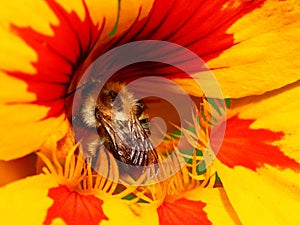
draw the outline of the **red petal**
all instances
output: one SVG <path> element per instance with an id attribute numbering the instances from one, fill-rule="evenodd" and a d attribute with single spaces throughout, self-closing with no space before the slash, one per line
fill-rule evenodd
<path id="1" fill-rule="evenodd" d="M 225 50 L 233 46 L 234 42 L 233 35 L 226 33 L 230 26 L 232 26 L 237 20 L 261 6 L 264 0 L 250 1 L 223 0 L 217 1 L 210 1 L 204 0 L 200 1 L 190 0 L 173 0 L 169 1 L 154 1 L 153 7 L 148 16 L 141 20 L 137 20 L 128 30 L 121 35 L 114 37 L 111 41 L 99 46 L 98 53 L 94 56 L 98 56 L 110 49 L 120 45 L 135 41 L 146 40 L 157 40 L 168 41 L 188 48 L 199 56 L 205 61 L 207 61 L 218 56 Z M 126 71 L 118 72 L 118 79 L 130 80 L 142 76 L 152 75 L 179 77 L 186 77 L 186 75 L 180 71 L 169 66 L 158 64 L 148 64 L 142 63 L 140 67 L 137 65 L 129 66 Z M 188 60 L 185 56 L 178 56 L 177 61 L 184 62 Z M 165 54 L 164 49 L 156 54 Z"/>
<path id="2" fill-rule="evenodd" d="M 104 19 L 101 28 L 98 24 L 94 24 L 90 16 L 88 9 L 85 6 L 85 18 L 83 22 L 75 12 L 68 13 L 64 8 L 54 1 L 49 0 L 47 3 L 59 20 L 59 24 L 56 26 L 52 25 L 54 36 L 48 36 L 37 32 L 30 27 L 17 27 L 12 24 L 11 29 L 19 35 L 28 45 L 34 49 L 38 56 L 38 61 L 33 64 L 37 71 L 35 76 L 30 75 L 17 71 L 7 71 L 8 74 L 23 80 L 28 84 L 28 91 L 36 94 L 38 100 L 34 103 L 52 107 L 54 104 L 49 102 L 53 101 L 55 102 L 59 99 L 63 99 L 66 95 L 69 84 L 76 69 L 88 55 L 101 34 L 105 23 Z M 56 112 L 50 111 L 48 116 L 52 116 L 57 113 L 57 109 L 59 106 L 63 110 L 64 105 L 61 101 L 57 101 Z"/>
<path id="3" fill-rule="evenodd" d="M 159 224 L 162 225 L 200 225 L 198 224 L 205 225 L 211 225 L 212 223 L 208 220 L 207 215 L 203 210 L 206 204 L 200 201 L 193 201 L 185 199 L 180 199 L 176 201 L 171 203 L 172 202 L 164 202 L 157 210 L 159 218 Z"/>
<path id="4" fill-rule="evenodd" d="M 294 160 L 283 154 L 278 146 L 271 145 L 271 143 L 282 139 L 284 135 L 283 132 L 275 132 L 264 129 L 251 129 L 250 126 L 255 120 L 246 120 L 240 119 L 236 116 L 227 121 L 226 127 L 226 131 L 223 143 L 217 156 L 218 159 L 224 164 L 231 168 L 238 166 L 242 166 L 254 171 L 259 168 L 267 164 L 282 169 L 289 168 L 300 172 L 300 164 Z"/>
<path id="5" fill-rule="evenodd" d="M 51 224 L 52 220 L 56 218 L 62 218 L 67 225 L 83 225 L 81 224 L 90 225 L 97 225 L 103 220 L 109 220 L 104 214 L 102 208 L 103 201 L 91 195 L 80 195 L 79 193 L 70 191 L 66 186 L 58 186 L 60 187 L 50 189 L 48 195 L 48 196 L 54 200 L 53 205 L 49 208 L 46 219 L 44 223 L 46 225 Z"/>

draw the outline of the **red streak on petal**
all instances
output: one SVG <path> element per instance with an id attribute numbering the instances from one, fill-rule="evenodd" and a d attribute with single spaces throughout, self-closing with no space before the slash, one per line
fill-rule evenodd
<path id="1" fill-rule="evenodd" d="M 32 63 L 36 69 L 36 73 L 34 76 L 18 71 L 6 71 L 10 75 L 23 80 L 28 84 L 28 92 L 36 93 L 37 99 L 34 103 L 52 107 L 47 116 L 58 116 L 64 109 L 63 101 L 58 101 L 64 99 L 67 93 L 69 84 L 78 66 L 83 62 L 94 46 L 101 34 L 105 23 L 105 18 L 101 26 L 93 23 L 88 10 L 83 0 L 86 14 L 84 20 L 80 19 L 76 12 L 68 12 L 55 1 L 48 0 L 47 3 L 51 9 L 55 14 L 59 21 L 59 25 L 50 25 L 54 33 L 53 36 L 41 34 L 30 27 L 21 27 L 11 24 L 11 30 L 24 40 L 38 55 L 38 61 Z M 58 105 L 53 107 L 54 103 Z"/>
<path id="2" fill-rule="evenodd" d="M 193 201 L 185 199 L 180 199 L 173 202 L 164 202 L 157 210 L 159 218 L 159 224 L 162 225 L 211 225 L 212 223 L 208 220 L 206 212 L 202 209 L 204 208 L 206 204 L 200 201 Z"/>
<path id="3" fill-rule="evenodd" d="M 255 120 L 248 120 L 240 119 L 236 116 L 227 121 L 226 127 L 226 131 L 223 143 L 217 156 L 218 159 L 224 164 L 231 168 L 237 166 L 241 166 L 255 171 L 259 168 L 268 165 L 282 169 L 289 168 L 296 171 L 300 171 L 300 164 L 293 159 L 290 158 L 283 153 L 278 146 L 271 145 L 273 142 L 281 140 L 284 136 L 284 132 L 275 132 L 265 129 L 251 129 L 250 126 Z"/>
<path id="4" fill-rule="evenodd" d="M 155 1 L 149 15 L 141 20 L 137 19 L 135 23 L 126 31 L 122 34 L 114 37 L 111 41 L 100 46 L 97 50 L 99 55 L 112 48 L 132 41 L 149 40 L 159 40 L 168 41 L 188 48 L 199 56 L 206 62 L 220 55 L 223 51 L 232 47 L 235 43 L 233 35 L 227 33 L 227 30 L 238 20 L 247 14 L 258 8 L 263 4 L 265 0 L 246 1 L 230 0 L 211 1 L 205 0 L 171 0 L 169 1 Z M 127 70 L 122 70 L 116 76 L 120 79 L 127 81 L 135 79 L 141 76 L 151 76 L 155 75 L 162 76 L 169 76 L 173 78 L 184 77 L 188 76 L 181 71 L 168 65 L 163 65 L 159 63 L 143 63 L 127 67 Z M 185 62 L 189 60 L 183 55 L 176 55 L 176 61 Z M 166 50 L 158 50 L 157 54 L 166 54 Z M 174 54 L 169 57 L 174 58 Z M 151 49 L 148 51 L 155 51 Z"/>
<path id="5" fill-rule="evenodd" d="M 53 204 L 48 210 L 47 216 L 44 223 L 46 225 L 50 225 L 52 221 L 56 218 L 60 218 L 68 225 L 83 225 L 81 224 L 90 225 L 97 225 L 103 220 L 109 220 L 104 214 L 102 207 L 103 201 L 91 195 L 80 195 L 79 193 L 70 191 L 66 186 L 58 186 L 60 187 L 50 189 L 48 195 L 48 196 L 54 200 Z"/>

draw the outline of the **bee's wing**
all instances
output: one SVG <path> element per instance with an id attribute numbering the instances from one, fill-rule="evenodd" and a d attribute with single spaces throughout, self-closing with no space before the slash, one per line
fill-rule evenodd
<path id="1" fill-rule="evenodd" d="M 110 141 L 114 142 L 113 144 L 113 148 L 109 149 L 116 159 L 121 161 L 126 164 L 134 166 L 146 166 L 158 163 L 158 156 L 156 151 L 151 143 L 147 133 L 142 126 L 136 116 L 132 115 L 125 120 L 114 120 L 110 123 L 105 122 L 103 124 L 106 130 L 110 137 Z"/>
<path id="2" fill-rule="evenodd" d="M 133 118 L 133 122 L 131 128 L 132 139 L 134 144 L 133 153 L 132 151 L 131 159 L 134 165 L 145 166 L 151 165 L 152 164 L 156 164 L 158 161 L 158 157 L 157 153 L 152 144 L 147 133 L 143 127 L 140 123 L 137 118 Z"/>

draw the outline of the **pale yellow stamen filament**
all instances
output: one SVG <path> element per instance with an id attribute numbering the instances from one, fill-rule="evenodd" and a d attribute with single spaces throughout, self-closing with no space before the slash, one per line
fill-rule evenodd
<path id="1" fill-rule="evenodd" d="M 74 152 L 82 147 L 75 145 L 67 154 L 66 158 L 60 159 L 64 162 L 62 164 L 57 156 L 56 149 L 52 150 L 52 161 L 42 153 L 38 151 L 37 155 L 40 157 L 47 167 L 48 168 L 44 167 L 43 170 L 46 174 L 54 175 L 57 179 L 59 184 L 66 185 L 72 190 L 74 190 L 83 194 L 88 194 L 107 193 L 111 195 L 113 194 L 117 186 L 117 183 L 113 182 L 98 174 L 92 171 L 91 164 L 88 162 L 86 162 L 81 154 L 77 154 Z M 113 173 L 116 169 L 116 168 L 108 168 L 108 172 Z M 118 172 L 114 174 L 115 178 L 118 178 Z M 111 162 L 112 167 L 116 167 L 116 165 Z"/>

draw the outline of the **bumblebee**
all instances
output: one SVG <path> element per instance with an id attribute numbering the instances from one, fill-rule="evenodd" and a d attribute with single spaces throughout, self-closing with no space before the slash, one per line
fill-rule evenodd
<path id="1" fill-rule="evenodd" d="M 95 99 L 91 92 L 85 97 L 80 111 L 84 126 L 88 129 L 96 129 L 98 134 L 97 136 L 92 136 L 88 138 L 87 149 L 94 161 L 97 160 L 98 151 L 101 149 L 107 149 L 114 157 L 114 158 L 125 164 L 133 166 L 146 166 L 158 163 L 158 155 L 149 138 L 150 134 L 149 124 L 149 120 L 148 116 L 145 112 L 145 105 L 143 101 L 135 99 L 132 93 L 127 90 L 125 84 L 117 82 L 107 82 Z"/>

